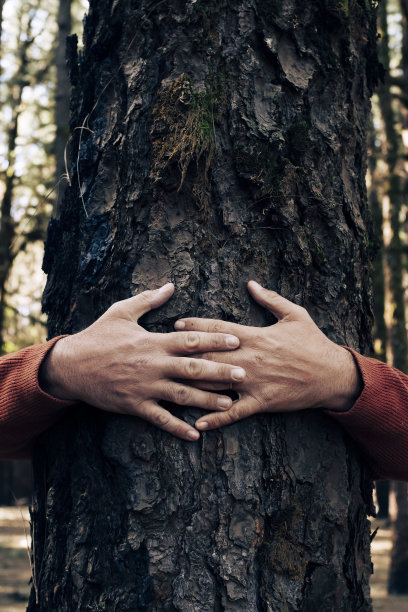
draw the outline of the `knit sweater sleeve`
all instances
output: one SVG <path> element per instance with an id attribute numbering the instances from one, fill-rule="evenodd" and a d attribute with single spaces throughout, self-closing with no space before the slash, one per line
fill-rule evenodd
<path id="1" fill-rule="evenodd" d="M 66 409 L 72 402 L 57 399 L 49 395 L 40 388 L 38 380 L 39 368 L 47 354 L 61 337 L 61 336 L 40 345 L 31 346 L 14 353 L 0 357 L 0 458 L 29 458 L 31 449 L 36 438 L 48 428 L 58 421 Z"/>
<path id="2" fill-rule="evenodd" d="M 362 392 L 353 407 L 345 412 L 328 411 L 331 417 L 340 423 L 357 444 L 372 470 L 376 478 L 383 479 L 387 478 L 408 481 L 408 376 L 382 362 L 360 355 L 349 348 L 361 373 L 364 385 Z"/>

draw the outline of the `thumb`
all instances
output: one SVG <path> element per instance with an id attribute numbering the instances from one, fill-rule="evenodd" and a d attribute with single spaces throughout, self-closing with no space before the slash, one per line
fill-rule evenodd
<path id="1" fill-rule="evenodd" d="M 159 307 L 167 301 L 171 297 L 174 292 L 174 287 L 173 283 L 168 283 L 158 289 L 154 290 L 147 290 L 135 296 L 117 303 L 110 308 L 111 314 L 132 320 L 137 322 L 140 317 L 151 310 Z"/>
<path id="2" fill-rule="evenodd" d="M 251 280 L 248 284 L 248 289 L 252 296 L 258 303 L 266 308 L 279 320 L 286 318 L 295 319 L 303 319 L 306 312 L 303 308 L 284 298 L 274 291 L 268 290 L 264 288 L 256 282 Z"/>

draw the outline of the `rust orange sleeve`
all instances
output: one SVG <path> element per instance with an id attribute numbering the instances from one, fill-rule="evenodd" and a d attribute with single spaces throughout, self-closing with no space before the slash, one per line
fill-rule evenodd
<path id="1" fill-rule="evenodd" d="M 38 380 L 39 369 L 42 362 L 57 341 L 64 336 L 59 336 L 41 345 L 34 345 L 11 354 L 0 357 L 0 458 L 29 458 L 31 448 L 36 438 L 48 428 L 58 421 L 68 406 L 72 405 L 72 402 L 64 401 L 49 395 L 40 388 Z"/>
<path id="2" fill-rule="evenodd" d="M 383 479 L 387 478 L 408 481 L 408 376 L 382 362 L 361 355 L 348 348 L 353 355 L 362 376 L 364 387 L 358 399 L 351 409 L 345 412 L 328 411 L 331 417 L 341 424 L 350 436 L 357 444 L 372 470 L 376 478 Z"/>

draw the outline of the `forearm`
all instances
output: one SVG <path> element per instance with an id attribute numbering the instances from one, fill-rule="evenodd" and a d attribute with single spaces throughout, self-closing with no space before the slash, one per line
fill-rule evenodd
<path id="1" fill-rule="evenodd" d="M 42 345 L 35 345 L 9 355 L 0 358 L 0 458 L 28 458 L 35 439 L 42 433 L 60 419 L 70 402 L 63 401 L 49 395 L 40 388 L 38 377 L 41 364 L 55 344 L 60 338 L 56 338 Z"/>
<path id="2" fill-rule="evenodd" d="M 408 480 L 408 376 L 397 370 L 379 361 L 362 356 L 350 350 L 353 355 L 362 377 L 364 386 L 362 391 L 355 403 L 350 409 L 344 412 L 329 411 L 330 415 L 341 424 L 350 436 L 354 439 L 377 478 L 390 478 L 398 480 Z"/>

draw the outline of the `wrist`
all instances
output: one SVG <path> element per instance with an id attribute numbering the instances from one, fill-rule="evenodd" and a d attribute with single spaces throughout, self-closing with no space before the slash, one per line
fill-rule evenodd
<path id="1" fill-rule="evenodd" d="M 58 340 L 46 356 L 39 369 L 38 379 L 40 387 L 44 392 L 58 399 L 74 402 L 78 401 L 79 398 L 75 396 L 74 390 L 70 388 L 69 381 L 69 353 L 68 349 L 70 341 L 70 336 Z"/>
<path id="2" fill-rule="evenodd" d="M 336 350 L 331 361 L 331 369 L 329 381 L 329 389 L 326 399 L 321 407 L 330 410 L 340 412 L 345 412 L 352 408 L 363 390 L 364 384 L 360 371 L 352 354 L 347 348 L 335 345 Z"/>

